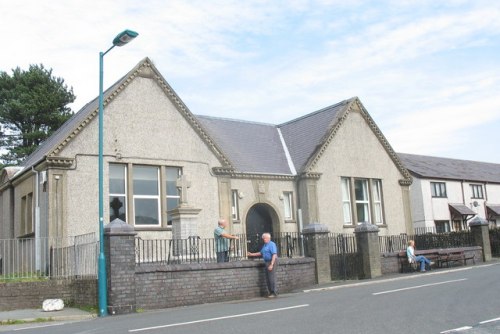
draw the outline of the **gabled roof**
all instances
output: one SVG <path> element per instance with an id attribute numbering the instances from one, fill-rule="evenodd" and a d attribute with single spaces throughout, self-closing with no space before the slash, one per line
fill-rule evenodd
<path id="1" fill-rule="evenodd" d="M 500 164 L 463 160 L 444 158 L 428 156 L 398 153 L 399 157 L 403 162 L 408 170 L 414 175 L 421 178 L 460 180 L 476 182 L 481 182 L 500 183 Z"/>
<path id="2" fill-rule="evenodd" d="M 156 80 L 166 94 L 182 115 L 191 125 L 200 136 L 219 159 L 224 166 L 231 167 L 231 164 L 217 145 L 208 135 L 176 93 L 165 80 L 153 64 L 149 58 L 144 58 L 130 71 L 104 92 L 104 107 L 108 104 L 126 88 L 131 81 L 138 76 L 143 76 L 152 78 Z M 22 165 L 24 171 L 34 166 L 48 157 L 57 155 L 62 148 L 69 142 L 87 125 L 98 116 L 98 96 L 95 99 L 88 103 L 68 120 L 28 157 Z"/>
<path id="3" fill-rule="evenodd" d="M 278 126 L 288 147 L 292 161 L 297 171 L 303 171 L 315 151 L 323 144 L 325 139 L 330 133 L 333 125 L 337 123 L 339 116 L 345 112 L 348 105 L 354 99 L 349 99 L 336 104 L 306 115 L 291 121 L 282 124 Z"/>

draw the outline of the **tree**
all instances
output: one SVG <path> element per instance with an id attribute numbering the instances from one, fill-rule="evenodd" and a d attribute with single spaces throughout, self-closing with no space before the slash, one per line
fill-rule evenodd
<path id="1" fill-rule="evenodd" d="M 75 100 L 72 87 L 68 89 L 62 78 L 52 76 L 52 69 L 47 70 L 41 65 L 30 65 L 29 71 L 23 71 L 18 67 L 12 70 L 12 77 L 1 70 L 0 75 L 0 145 L 1 149 L 0 161 L 7 165 L 19 164 L 72 115 L 72 111 L 67 105 Z"/>

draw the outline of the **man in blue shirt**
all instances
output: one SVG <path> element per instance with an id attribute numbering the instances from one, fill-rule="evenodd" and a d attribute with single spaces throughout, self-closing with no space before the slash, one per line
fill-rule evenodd
<path id="1" fill-rule="evenodd" d="M 277 247 L 275 243 L 271 239 L 271 235 L 268 233 L 263 233 L 262 237 L 264 244 L 260 252 L 253 253 L 248 251 L 247 255 L 251 257 L 255 257 L 262 256 L 264 261 L 266 270 L 265 269 L 267 287 L 269 293 L 268 297 L 273 298 L 277 297 L 278 290 L 277 289 L 276 278 L 277 258 Z"/>

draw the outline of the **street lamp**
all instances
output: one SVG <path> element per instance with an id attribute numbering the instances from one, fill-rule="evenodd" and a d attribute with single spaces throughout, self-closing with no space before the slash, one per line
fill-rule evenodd
<path id="1" fill-rule="evenodd" d="M 124 30 L 113 39 L 113 44 L 107 51 L 99 53 L 99 63 L 100 67 L 99 78 L 99 110 L 98 119 L 99 121 L 98 140 L 99 154 L 98 152 L 99 186 L 99 232 L 100 248 L 98 262 L 98 290 L 99 316 L 107 316 L 107 284 L 106 265 L 104 253 L 104 228 L 103 217 L 104 213 L 103 198 L 103 110 L 103 58 L 108 52 L 116 46 L 123 46 L 138 36 L 138 33 L 130 30 Z"/>

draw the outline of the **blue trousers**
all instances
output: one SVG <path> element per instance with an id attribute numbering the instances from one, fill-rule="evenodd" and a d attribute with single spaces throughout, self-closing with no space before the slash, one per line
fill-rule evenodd
<path id="1" fill-rule="evenodd" d="M 429 265 L 431 261 L 425 257 L 420 255 L 415 257 L 416 262 L 420 262 L 420 269 L 421 271 L 425 271 L 426 266 L 428 263 Z"/>

